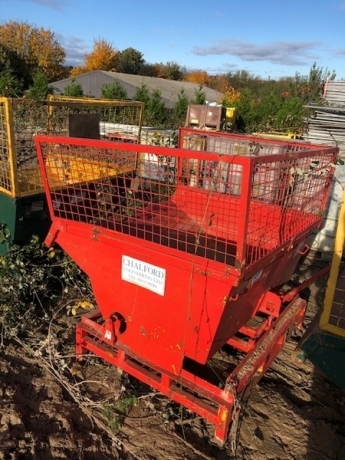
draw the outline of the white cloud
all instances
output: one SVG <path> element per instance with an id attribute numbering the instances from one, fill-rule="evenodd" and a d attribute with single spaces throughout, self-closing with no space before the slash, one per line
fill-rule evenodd
<path id="1" fill-rule="evenodd" d="M 206 47 L 195 46 L 191 51 L 198 56 L 217 55 L 226 55 L 239 58 L 244 61 L 264 61 L 276 64 L 295 66 L 298 65 L 303 65 L 310 62 L 310 60 L 317 59 L 317 55 L 314 54 L 314 49 L 321 43 L 313 42 L 276 42 L 263 45 L 235 40 L 218 40 L 214 45 Z"/>
<path id="2" fill-rule="evenodd" d="M 63 10 L 63 9 L 65 5 L 65 0 L 21 0 L 21 1 L 33 3 L 40 5 L 49 7 L 56 10 Z"/>
<path id="3" fill-rule="evenodd" d="M 90 52 L 90 48 L 86 46 L 84 42 L 80 39 L 76 37 L 71 36 L 67 37 L 60 34 L 55 34 L 58 41 L 63 47 L 66 53 L 66 59 L 65 64 L 72 66 L 83 66 L 85 58 L 85 54 Z"/>

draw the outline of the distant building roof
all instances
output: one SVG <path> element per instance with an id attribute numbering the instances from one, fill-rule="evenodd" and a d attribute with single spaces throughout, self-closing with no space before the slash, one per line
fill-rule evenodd
<path id="1" fill-rule="evenodd" d="M 84 95 L 98 98 L 102 98 L 102 85 L 116 82 L 120 83 L 127 93 L 129 99 L 133 98 L 138 88 L 144 83 L 151 91 L 156 89 L 160 90 L 162 99 L 165 103 L 166 107 L 171 108 L 173 107 L 181 90 L 184 89 L 186 95 L 190 100 L 195 96 L 195 92 L 199 90 L 200 86 L 199 84 L 182 81 L 169 80 L 161 78 L 127 74 L 109 71 L 95 70 L 73 77 L 51 83 L 50 86 L 54 88 L 55 92 L 64 93 L 65 87 L 74 80 L 82 86 Z M 219 102 L 223 94 L 210 88 L 203 86 L 201 90 L 205 93 L 207 102 Z"/>

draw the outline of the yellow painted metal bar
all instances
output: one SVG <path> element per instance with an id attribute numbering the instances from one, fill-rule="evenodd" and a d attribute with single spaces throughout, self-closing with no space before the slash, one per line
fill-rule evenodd
<path id="1" fill-rule="evenodd" d="M 47 156 L 45 164 L 46 164 L 47 175 L 53 187 L 64 187 L 68 185 L 93 181 L 106 177 L 112 177 L 132 171 L 135 167 L 135 163 L 122 166 L 115 166 L 109 167 L 106 162 L 102 162 L 73 157 L 70 155 L 50 152 Z"/>
<path id="2" fill-rule="evenodd" d="M 0 97 L 0 105 L 1 103 L 0 112 L 0 117 L 1 125 L 0 127 L 5 133 L 4 143 L 2 143 L 1 148 L 2 150 L 0 151 L 1 155 L 0 174 L 0 192 L 7 195 L 11 195 L 11 191 L 5 187 L 7 176 L 7 166 L 9 166 L 6 161 L 8 158 L 8 145 L 7 132 L 6 128 L 7 122 L 5 111 L 5 105 L 8 98 Z M 6 168 L 4 163 L 6 162 Z"/>
<path id="3" fill-rule="evenodd" d="M 143 117 L 144 110 L 145 104 L 139 101 L 126 101 L 120 100 L 99 98 L 79 97 L 72 97 L 60 95 L 48 95 L 47 100 L 52 103 L 56 103 L 59 105 L 68 102 L 82 106 L 87 105 L 102 107 L 134 107 L 139 108 L 138 127 L 138 143 L 142 142 L 141 141 L 141 136 Z M 52 104 L 49 104 L 49 115 L 52 115 L 54 108 Z"/>
<path id="4" fill-rule="evenodd" d="M 138 101 L 127 101 L 115 99 L 94 98 L 84 97 L 73 97 L 58 95 L 48 95 L 48 101 L 57 102 L 69 102 L 78 103 L 81 105 L 106 105 L 120 107 L 143 107 L 145 103 Z"/>
<path id="5" fill-rule="evenodd" d="M 291 132 L 283 132 L 285 133 L 277 132 L 255 132 L 251 134 L 254 136 L 258 136 L 268 138 L 273 138 L 287 140 L 295 139 L 297 135 L 295 133 Z"/>
<path id="6" fill-rule="evenodd" d="M 140 104 L 139 127 L 138 128 L 138 142 L 140 145 L 141 141 L 142 126 L 143 118 L 144 108 L 144 104 L 142 101 Z"/>
<path id="7" fill-rule="evenodd" d="M 345 337 L 345 329 L 339 327 L 328 323 L 322 326 L 321 325 L 319 326 L 323 331 L 331 333 L 339 337 Z"/>
<path id="8" fill-rule="evenodd" d="M 11 196 L 16 198 L 18 191 L 18 187 L 17 164 L 17 159 L 15 146 L 14 133 L 14 125 L 12 107 L 12 99 L 6 97 L 5 106 L 6 128 L 7 134 L 7 138 L 8 150 L 9 154 L 8 157 L 10 173 L 11 187 Z"/>
<path id="9" fill-rule="evenodd" d="M 343 337 L 345 337 L 345 330 L 336 326 L 330 324 L 330 318 L 334 296 L 338 278 L 344 246 L 345 234 L 345 189 L 343 192 L 342 200 L 339 213 L 338 222 L 335 240 L 334 251 L 331 264 L 331 268 L 323 306 L 323 310 L 319 322 L 319 328 Z"/>
<path id="10" fill-rule="evenodd" d="M 54 106 L 50 104 L 48 104 L 48 109 L 47 107 L 48 112 L 47 127 L 47 133 L 49 134 L 52 132 L 51 127 L 51 121 L 53 114 L 54 110 Z M 48 101 L 52 101 L 53 99 L 53 95 L 48 95 Z"/>

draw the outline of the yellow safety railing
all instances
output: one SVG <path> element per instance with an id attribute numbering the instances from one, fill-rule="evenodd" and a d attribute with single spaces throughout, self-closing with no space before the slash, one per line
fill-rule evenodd
<path id="1" fill-rule="evenodd" d="M 344 303 L 345 295 L 345 278 L 343 274 L 344 265 L 342 260 L 345 238 L 345 191 L 343 195 L 339 213 L 339 217 L 335 240 L 334 251 L 332 259 L 330 273 L 322 311 L 319 322 L 319 328 L 323 330 L 345 338 L 345 307 Z"/>

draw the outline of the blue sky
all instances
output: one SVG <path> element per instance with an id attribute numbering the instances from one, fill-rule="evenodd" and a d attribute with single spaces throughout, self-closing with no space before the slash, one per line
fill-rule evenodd
<path id="1" fill-rule="evenodd" d="M 143 53 L 145 61 L 149 63 L 165 62 L 176 62 L 190 70 L 205 70 L 211 74 L 242 70 L 267 78 L 278 78 L 284 76 L 293 76 L 297 72 L 305 76 L 314 62 L 321 67 L 336 71 L 337 79 L 345 79 L 345 0 L 246 0 L 240 1 L 220 0 L 12 0 L 0 0 L 0 22 L 5 23 L 12 20 L 50 29 L 67 52 L 67 65 L 82 65 L 85 53 L 91 52 L 95 40 L 104 39 L 120 51 L 130 46 Z"/>

